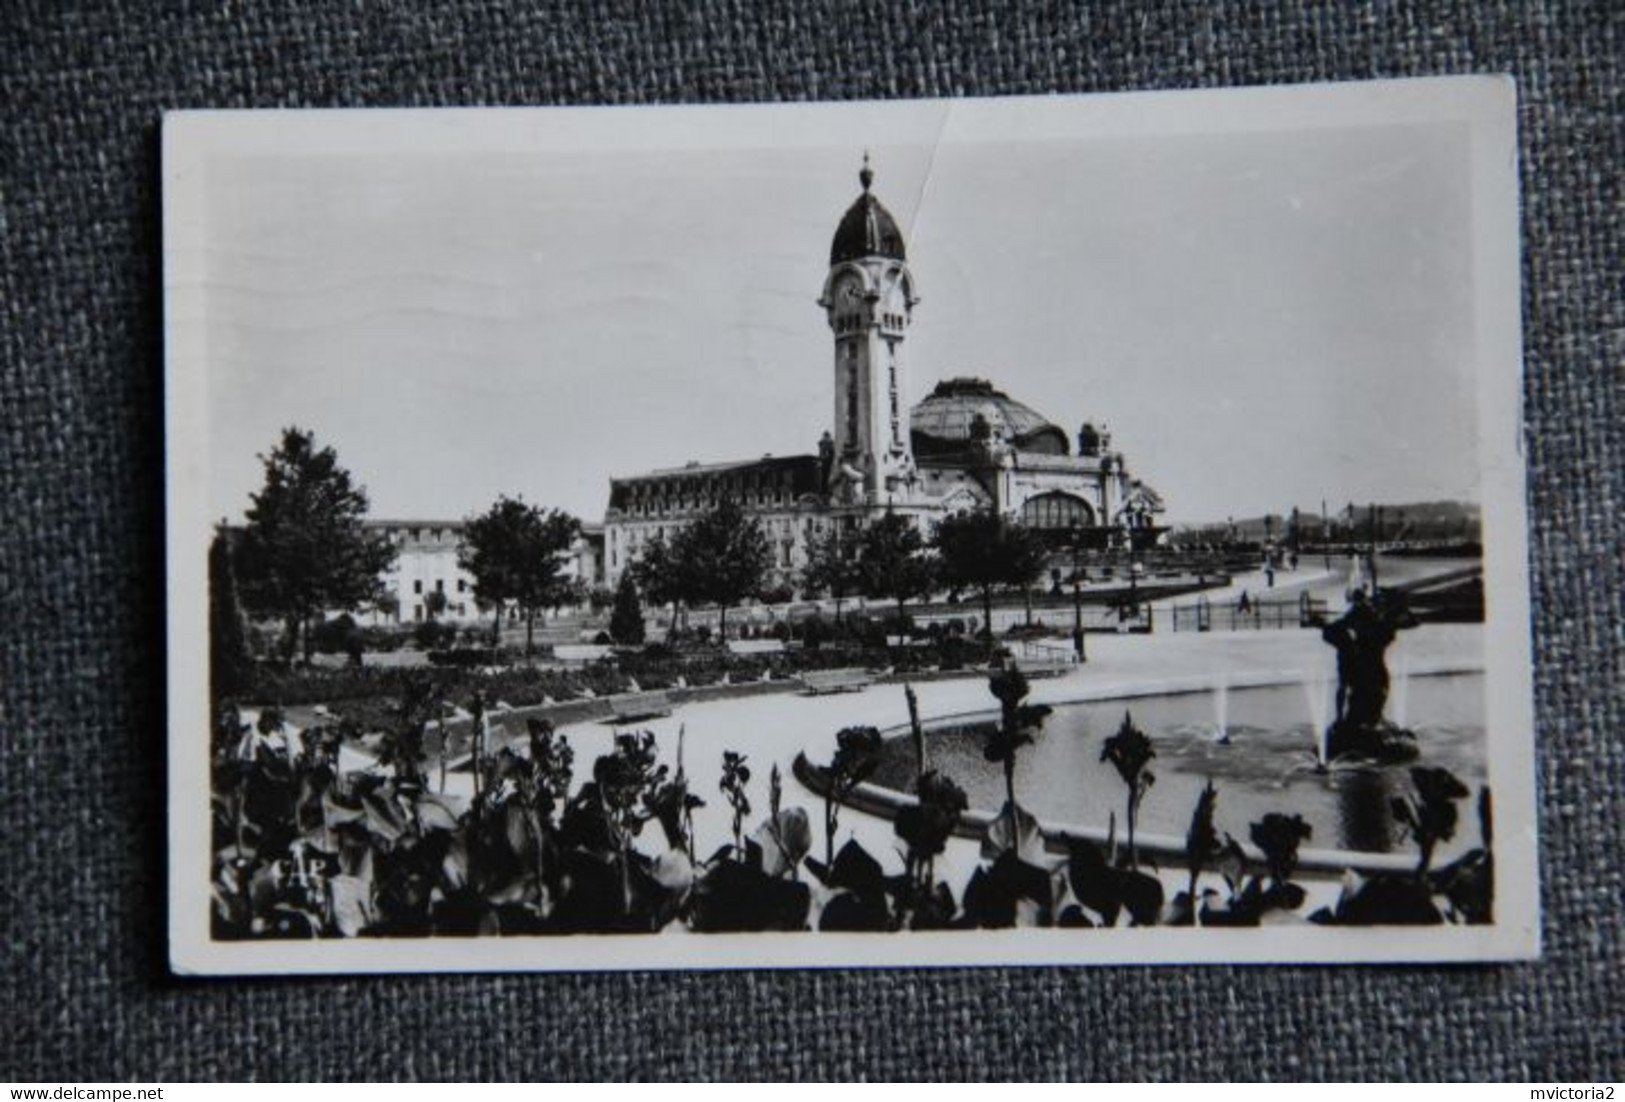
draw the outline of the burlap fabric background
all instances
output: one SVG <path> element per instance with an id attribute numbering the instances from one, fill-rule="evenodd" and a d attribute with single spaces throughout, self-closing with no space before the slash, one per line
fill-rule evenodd
<path id="1" fill-rule="evenodd" d="M 797 4 L 762 12 L 747 3 L 641 9 L 604 2 L 525 12 L 521 3 L 327 4 L 298 5 L 9 4 L 0 16 L 0 89 L 5 103 L 3 401 L 3 694 L 0 799 L 5 968 L 0 988 L 0 1076 L 50 1080 L 279 1077 L 1499 1077 L 1578 1081 L 1625 1076 L 1625 969 L 1622 965 L 1621 508 L 1625 503 L 1621 425 L 1621 97 L 1625 10 L 1608 0 L 1528 8 L 1498 1 L 1441 7 L 1175 2 L 1147 12 L 1120 4 L 1026 10 Z M 1513 72 L 1522 94 L 1528 450 L 1531 482 L 1546 960 L 1530 966 L 1409 969 L 1245 968 L 512 976 L 180 983 L 163 969 L 162 459 L 157 124 L 163 108 L 736 101 L 1170 88 L 1459 72 Z"/>

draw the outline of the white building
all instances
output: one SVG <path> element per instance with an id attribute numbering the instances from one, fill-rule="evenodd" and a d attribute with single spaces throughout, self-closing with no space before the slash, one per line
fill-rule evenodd
<path id="1" fill-rule="evenodd" d="M 429 605 L 439 593 L 443 605 L 432 618 L 457 624 L 490 618 L 491 613 L 476 606 L 473 577 L 458 564 L 464 521 L 405 520 L 374 520 L 364 523 L 368 532 L 385 537 L 397 548 L 397 559 L 382 579 L 395 607 L 393 611 L 371 611 L 362 618 L 368 623 L 416 624 L 431 619 Z M 588 587 L 602 584 L 602 527 L 584 524 L 582 534 L 568 552 L 567 575 Z"/>

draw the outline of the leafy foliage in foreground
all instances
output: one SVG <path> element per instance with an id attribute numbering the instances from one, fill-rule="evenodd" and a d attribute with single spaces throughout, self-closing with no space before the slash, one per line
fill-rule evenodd
<path id="1" fill-rule="evenodd" d="M 440 756 L 437 783 L 424 749 L 440 703 L 424 682 L 408 682 L 381 734 L 341 721 L 292 733 L 274 707 L 247 723 L 235 707 L 222 707 L 212 741 L 214 772 L 214 935 L 220 939 L 396 936 L 821 930 L 870 932 L 1027 926 L 1099 927 L 1169 925 L 1244 926 L 1301 921 L 1307 893 L 1293 878 L 1310 829 L 1298 815 L 1268 813 L 1249 827 L 1250 849 L 1214 827 L 1219 792 L 1210 784 L 1199 797 L 1187 835 L 1185 887 L 1169 900 L 1164 878 L 1115 845 L 1048 837 L 1015 797 L 1013 768 L 1007 775 L 1010 799 L 991 823 L 973 827 L 964 790 L 919 757 L 914 799 L 893 817 L 894 850 L 877 856 L 853 837 L 838 847 L 839 811 L 873 771 L 881 735 L 871 727 L 842 730 L 826 768 L 823 859 L 815 858 L 811 819 L 803 807 L 785 806 L 778 768 L 768 771 L 766 816 L 757 822 L 752 796 L 761 784 L 744 754 L 727 750 L 718 763 L 717 789 L 730 812 L 725 838 L 696 839 L 692 813 L 705 802 L 691 790 L 680 734 L 674 764 L 663 762 L 653 733 L 624 733 L 583 771 L 570 744 L 546 720 L 528 720 L 526 737 L 505 742 L 490 730 L 482 694 L 465 700 L 476 732 L 460 761 Z M 1478 801 L 1483 845 L 1441 869 L 1431 867 L 1436 846 L 1453 838 L 1465 786 L 1443 769 L 1412 769 L 1413 795 L 1395 802 L 1393 814 L 1419 845 L 1418 869 L 1409 875 L 1347 876 L 1341 898 L 1308 918 L 1321 924 L 1470 923 L 1490 921 L 1493 892 L 1488 791 Z M 1018 674 L 999 674 L 989 685 L 1006 712 L 989 739 L 989 759 L 1008 763 L 1044 718 Z M 1149 740 L 1127 716 L 1105 758 L 1141 798 L 1148 790 Z M 981 857 L 963 885 L 938 878 L 938 862 L 956 833 L 978 833 Z M 471 799 L 445 794 L 447 770 L 473 772 Z"/>

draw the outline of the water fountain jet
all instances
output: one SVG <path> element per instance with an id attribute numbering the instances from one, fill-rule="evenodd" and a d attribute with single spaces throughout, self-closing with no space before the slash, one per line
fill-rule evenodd
<path id="1" fill-rule="evenodd" d="M 1398 666 L 1391 697 L 1393 720 L 1398 727 L 1403 728 L 1407 727 L 1408 702 L 1410 683 L 1408 654 L 1402 649 L 1399 655 Z"/>
<path id="2" fill-rule="evenodd" d="M 1330 721 L 1330 706 L 1331 682 L 1322 664 L 1316 661 L 1317 655 L 1312 655 L 1310 664 L 1305 669 L 1302 685 L 1310 718 L 1311 730 L 1314 743 L 1315 770 L 1319 773 L 1326 773 L 1328 766 L 1327 744 Z"/>

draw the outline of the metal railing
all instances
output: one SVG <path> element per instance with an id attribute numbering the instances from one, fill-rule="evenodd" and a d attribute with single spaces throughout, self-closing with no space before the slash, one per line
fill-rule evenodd
<path id="1" fill-rule="evenodd" d="M 1305 592 L 1294 599 L 1266 599 L 1213 602 L 1203 597 L 1192 603 L 1174 605 L 1169 608 L 1169 625 L 1173 631 L 1233 631 L 1299 629 L 1316 627 L 1326 622 L 1328 603 Z"/>

